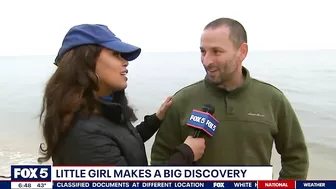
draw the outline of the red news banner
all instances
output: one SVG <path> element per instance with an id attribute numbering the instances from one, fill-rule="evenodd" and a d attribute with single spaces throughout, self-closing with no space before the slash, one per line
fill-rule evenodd
<path id="1" fill-rule="evenodd" d="M 278 181 L 277 180 L 273 181 L 258 181 L 257 185 L 258 189 L 264 189 L 277 188 L 294 189 L 296 188 L 296 181 L 292 180 L 284 181 L 286 180 L 282 181 Z"/>

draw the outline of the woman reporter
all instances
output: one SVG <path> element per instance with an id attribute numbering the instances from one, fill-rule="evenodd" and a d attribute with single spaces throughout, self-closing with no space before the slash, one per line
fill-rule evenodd
<path id="1" fill-rule="evenodd" d="M 128 61 L 134 60 L 140 55 L 141 49 L 137 47 L 123 42 L 118 38 L 105 25 L 87 24 L 73 26 L 66 35 L 55 61 L 57 68 L 46 85 L 40 117 L 43 129 L 43 134 L 46 144 L 46 149 L 40 144 L 40 152 L 44 155 L 37 160 L 41 163 L 47 161 L 52 158 L 54 165 L 148 165 L 144 143 L 157 131 L 164 116 L 171 103 L 171 97 L 168 97 L 155 114 L 145 116 L 144 121 L 135 127 L 131 123 L 137 120 L 133 110 L 129 105 L 125 93 L 127 85 Z M 192 161 L 199 159 L 204 152 L 205 144 L 203 139 L 188 137 L 184 143 L 177 147 L 168 164 L 192 164 Z"/>

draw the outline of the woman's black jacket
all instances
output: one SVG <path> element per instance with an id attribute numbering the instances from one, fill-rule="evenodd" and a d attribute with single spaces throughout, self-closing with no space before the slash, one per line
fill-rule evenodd
<path id="1" fill-rule="evenodd" d="M 144 121 L 135 127 L 128 121 L 125 121 L 121 105 L 114 103 L 110 103 L 106 104 L 103 104 L 105 108 L 103 114 L 105 116 L 95 115 L 88 117 L 80 116 L 78 113 L 74 118 L 73 124 L 69 129 L 67 133 L 61 137 L 57 148 L 52 158 L 53 160 L 53 165 L 129 165 L 131 166 L 136 165 L 147 166 L 148 164 L 144 143 L 153 136 L 158 129 L 161 123 L 155 114 L 149 116 L 145 116 Z M 191 165 L 194 158 L 193 153 L 190 147 L 184 144 L 182 144 L 176 148 L 175 152 L 167 163 L 169 165 Z"/>

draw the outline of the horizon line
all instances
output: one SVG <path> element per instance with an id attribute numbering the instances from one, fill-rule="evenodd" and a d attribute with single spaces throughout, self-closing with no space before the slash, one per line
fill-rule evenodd
<path id="1" fill-rule="evenodd" d="M 276 52 L 280 52 L 287 51 L 285 52 L 292 51 L 290 52 L 301 51 L 336 51 L 336 49 L 287 49 L 289 50 L 283 49 L 272 49 L 270 50 L 264 49 L 262 50 L 249 50 L 249 52 L 267 52 L 271 51 Z M 1 55 L 0 53 L 0 57 L 11 57 L 28 56 L 56 56 L 56 52 L 55 54 L 26 54 L 8 55 Z M 198 53 L 199 51 L 163 51 L 147 51 L 143 50 L 142 53 Z"/>

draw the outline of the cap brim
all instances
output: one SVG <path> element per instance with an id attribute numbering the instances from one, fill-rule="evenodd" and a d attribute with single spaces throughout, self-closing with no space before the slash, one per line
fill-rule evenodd
<path id="1" fill-rule="evenodd" d="M 114 51 L 121 53 L 121 55 L 125 60 L 130 61 L 134 60 L 139 56 L 141 52 L 141 48 L 135 46 L 121 41 L 109 41 L 111 42 L 107 42 L 100 44 L 100 45 Z"/>

